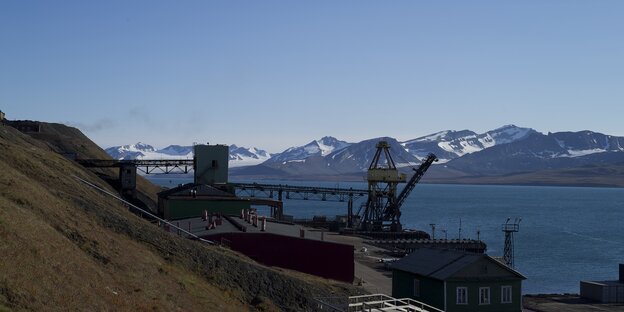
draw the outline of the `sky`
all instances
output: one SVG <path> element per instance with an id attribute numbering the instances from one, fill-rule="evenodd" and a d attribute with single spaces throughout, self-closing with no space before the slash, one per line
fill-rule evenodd
<path id="1" fill-rule="evenodd" d="M 261 148 L 273 153 L 329 135 L 351 142 L 384 136 L 407 140 L 443 130 L 469 129 L 481 133 L 510 123 L 544 132 L 591 130 L 624 137 L 624 1 L 529 0 L 523 1 L 322 1 L 154 1 L 58 1 L 0 0 L 0 108 L 9 118 L 59 122 L 77 127 L 102 147 L 142 142 L 159 147 L 209 142 Z"/>

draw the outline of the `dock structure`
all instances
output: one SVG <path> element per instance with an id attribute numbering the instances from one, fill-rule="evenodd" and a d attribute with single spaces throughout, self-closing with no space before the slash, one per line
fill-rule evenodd
<path id="1" fill-rule="evenodd" d="M 391 250 L 399 250 L 405 253 L 410 253 L 416 249 L 421 248 L 438 248 L 460 250 L 478 253 L 484 253 L 488 246 L 482 241 L 478 240 L 466 239 L 461 240 L 457 239 L 394 239 L 392 240 L 374 240 L 366 241 L 366 243 Z"/>

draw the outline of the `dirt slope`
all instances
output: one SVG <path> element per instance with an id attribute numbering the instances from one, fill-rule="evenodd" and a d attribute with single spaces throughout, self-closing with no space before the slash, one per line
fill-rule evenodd
<path id="1" fill-rule="evenodd" d="M 38 133 L 29 133 L 29 136 L 46 145 L 52 150 L 61 154 L 73 154 L 79 159 L 112 159 L 105 151 L 94 143 L 80 131 L 78 129 L 60 124 L 52 123 L 41 123 L 41 131 Z M 157 202 L 157 198 L 156 194 L 162 189 L 141 176 L 137 176 L 137 189 L 139 197 L 148 204 L 148 208 L 155 209 Z M 118 178 L 118 169 L 114 168 L 92 169 L 100 178 L 114 180 Z"/>
<path id="2" fill-rule="evenodd" d="M 300 274 L 276 270 L 260 266 L 252 261 L 231 251 L 180 238 L 161 231 L 151 224 L 128 212 L 124 206 L 86 186 L 72 176 L 77 176 L 107 187 L 95 174 L 84 169 L 55 152 L 57 146 L 68 142 L 49 143 L 54 137 L 46 138 L 45 143 L 18 132 L 12 128 L 0 125 L 0 310 L 13 310 L 196 311 L 284 310 L 297 311 L 314 309 L 311 298 L 315 296 L 346 295 L 354 290 L 350 286 Z M 94 147 L 84 145 L 86 152 Z"/>

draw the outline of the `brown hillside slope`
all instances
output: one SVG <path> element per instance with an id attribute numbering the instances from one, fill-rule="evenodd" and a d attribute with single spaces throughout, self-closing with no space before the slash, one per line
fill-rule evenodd
<path id="1" fill-rule="evenodd" d="M 284 272 L 260 266 L 247 258 L 230 251 L 177 237 L 159 230 L 151 224 L 128 212 L 124 206 L 77 181 L 74 175 L 107 187 L 98 177 L 50 150 L 47 145 L 0 124 L 0 309 L 25 310 L 92 310 L 139 311 L 144 310 L 171 311 L 237 311 L 261 308 L 297 311 L 313 309 L 311 299 L 315 296 L 346 295 L 352 290 L 350 286 L 298 274 Z"/>
<path id="2" fill-rule="evenodd" d="M 41 129 L 39 133 L 30 133 L 29 135 L 45 144 L 55 152 L 63 154 L 75 154 L 78 159 L 112 159 L 104 150 L 94 143 L 79 130 L 75 128 L 55 123 L 47 123 L 41 122 Z M 137 176 L 137 189 L 139 197 L 148 204 L 148 208 L 155 209 L 157 201 L 157 194 L 161 189 L 141 176 Z M 92 169 L 92 171 L 98 174 L 101 178 L 115 180 L 118 176 L 118 170 L 113 168 L 105 169 Z"/>

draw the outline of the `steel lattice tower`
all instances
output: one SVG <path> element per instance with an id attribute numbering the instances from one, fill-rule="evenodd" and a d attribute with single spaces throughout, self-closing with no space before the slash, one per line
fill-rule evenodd
<path id="1" fill-rule="evenodd" d="M 522 219 L 515 219 L 514 223 L 510 223 L 510 219 L 507 219 L 506 223 L 502 225 L 502 230 L 505 234 L 504 253 L 503 260 L 508 267 L 514 268 L 514 233 L 519 231 L 519 224 Z"/>
<path id="2" fill-rule="evenodd" d="M 377 231 L 382 230 L 385 221 L 391 221 L 395 228 L 393 231 L 400 231 L 400 223 L 398 215 L 394 215 L 389 218 L 384 217 L 384 212 L 397 201 L 397 184 L 406 182 L 406 175 L 399 172 L 389 152 L 390 146 L 386 141 L 380 141 L 376 146 L 376 152 L 374 156 L 367 175 L 369 197 L 365 207 L 362 222 L 362 230 L 372 230 Z"/>

